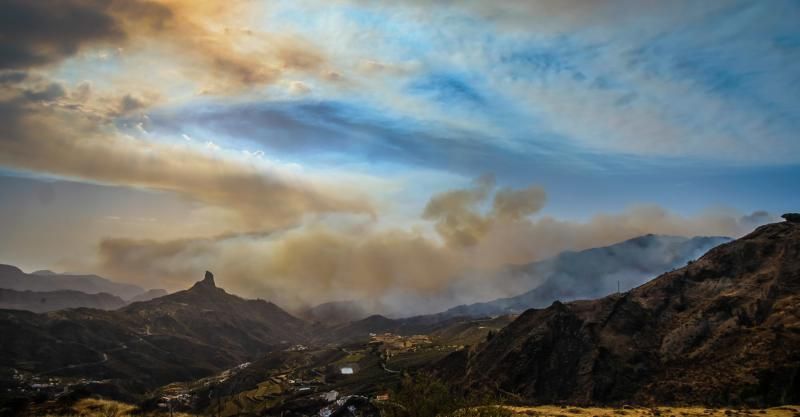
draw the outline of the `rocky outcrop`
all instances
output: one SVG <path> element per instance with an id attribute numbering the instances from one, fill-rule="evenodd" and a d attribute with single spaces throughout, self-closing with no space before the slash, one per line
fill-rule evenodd
<path id="1" fill-rule="evenodd" d="M 758 405 L 800 402 L 800 223 L 784 222 L 760 227 L 748 236 L 713 249 L 697 261 L 681 269 L 665 274 L 629 292 L 596 300 L 554 304 L 547 308 L 528 310 L 488 342 L 443 363 L 441 371 L 471 390 L 487 388 L 524 402 L 618 403 L 627 402 L 650 403 L 746 404 Z"/>
<path id="2" fill-rule="evenodd" d="M 786 213 L 781 216 L 781 217 L 787 221 L 787 222 L 800 223 L 800 213 Z"/>
<path id="3" fill-rule="evenodd" d="M 205 271 L 204 278 L 201 282 L 199 283 L 207 286 L 216 287 L 214 279 L 214 274 L 209 271 Z"/>

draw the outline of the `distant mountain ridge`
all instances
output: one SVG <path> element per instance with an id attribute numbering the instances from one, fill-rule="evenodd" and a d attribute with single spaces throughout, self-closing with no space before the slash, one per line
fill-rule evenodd
<path id="1" fill-rule="evenodd" d="M 147 301 L 157 298 L 165 296 L 169 294 L 166 290 L 162 289 L 151 289 L 128 300 L 129 303 Z"/>
<path id="2" fill-rule="evenodd" d="M 29 274 L 24 273 L 21 269 L 11 265 L 0 264 L 0 288 L 22 291 L 47 291 L 70 290 L 78 291 L 88 294 L 107 293 L 127 300 L 146 292 L 141 287 L 130 284 L 118 283 L 96 275 L 58 274 L 51 271 L 39 271 Z"/>
<path id="3" fill-rule="evenodd" d="M 545 309 L 529 309 L 490 340 L 474 348 L 451 355 L 439 364 L 438 371 L 441 376 L 467 390 L 480 390 L 503 394 L 524 402 L 587 404 L 697 404 L 746 405 L 756 407 L 800 402 L 800 222 L 787 222 L 764 225 L 743 238 L 718 246 L 690 265 L 663 275 L 626 293 L 610 295 L 601 299 L 554 303 Z"/>
<path id="4" fill-rule="evenodd" d="M 541 284 L 529 291 L 519 295 L 487 302 L 456 306 L 441 313 L 447 317 L 463 316 L 478 317 L 520 313 L 530 308 L 538 308 L 546 306 L 557 300 L 564 301 L 602 297 L 618 290 L 625 291 L 642 284 L 654 276 L 684 265 L 717 245 L 730 241 L 729 237 L 684 237 L 648 234 L 608 246 L 589 249 L 577 252 L 567 251 L 547 260 L 524 265 L 511 267 L 509 273 L 518 276 L 528 276 L 540 280 Z"/>
<path id="5" fill-rule="evenodd" d="M 126 305 L 125 301 L 118 297 L 107 293 L 87 294 L 79 291 L 69 290 L 47 291 L 42 292 L 34 291 L 19 291 L 0 288 L 0 309 L 7 309 L 24 310 L 41 313 L 70 308 L 84 307 L 105 310 L 113 310 Z"/>

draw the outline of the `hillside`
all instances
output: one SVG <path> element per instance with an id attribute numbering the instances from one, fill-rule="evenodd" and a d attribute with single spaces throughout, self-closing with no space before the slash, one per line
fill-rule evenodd
<path id="1" fill-rule="evenodd" d="M 452 355 L 439 365 L 440 374 L 469 389 L 500 392 L 519 401 L 541 403 L 566 402 L 581 404 L 634 402 L 643 403 L 747 404 L 752 405 L 796 403 L 800 400 L 800 223 L 784 222 L 760 227 L 745 237 L 717 247 L 686 267 L 665 274 L 628 292 L 591 301 L 557 302 L 546 308 L 528 310 L 488 342 L 470 351 Z"/>
<path id="2" fill-rule="evenodd" d="M 8 309 L 25 310 L 40 313 L 70 308 L 84 307 L 105 310 L 113 310 L 126 305 L 123 299 L 107 293 L 87 294 L 79 291 L 70 290 L 48 291 L 41 292 L 35 291 L 19 291 L 0 288 L 0 309 Z"/>
<path id="3" fill-rule="evenodd" d="M 536 288 L 516 296 L 454 307 L 444 312 L 445 316 L 494 316 L 506 314 L 518 314 L 528 309 L 545 307 L 555 301 L 567 301 L 602 297 L 620 290 L 625 291 L 642 284 L 654 276 L 685 265 L 715 246 L 730 241 L 728 237 L 698 237 L 690 238 L 649 234 L 612 245 L 575 252 L 570 251 L 564 252 L 553 258 L 538 262 L 509 268 L 508 274 L 531 282 Z"/>
<path id="4" fill-rule="evenodd" d="M 78 376 L 97 379 L 118 379 L 128 390 L 139 391 L 173 381 L 200 378 L 245 361 L 270 350 L 306 340 L 305 324 L 271 303 L 261 300 L 245 300 L 216 287 L 212 275 L 208 272 L 205 278 L 190 289 L 144 302 L 137 302 L 116 311 L 105 311 L 85 308 L 40 314 L 0 309 L 0 333 L 16 335 L 0 346 L 0 368 L 15 368 L 21 371 L 50 376 Z"/>

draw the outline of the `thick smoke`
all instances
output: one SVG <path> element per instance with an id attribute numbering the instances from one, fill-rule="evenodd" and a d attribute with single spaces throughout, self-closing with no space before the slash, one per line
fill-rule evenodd
<path id="1" fill-rule="evenodd" d="M 516 294 L 530 288 L 531 283 L 503 277 L 504 266 L 541 260 L 565 251 L 604 246 L 645 234 L 739 236 L 751 229 L 752 218 L 720 213 L 712 213 L 689 218 L 675 215 L 656 207 L 637 207 L 615 215 L 599 215 L 585 223 L 563 221 L 548 217 L 530 217 L 544 204 L 545 192 L 535 186 L 519 190 L 496 189 L 490 177 L 481 177 L 471 188 L 450 191 L 432 196 L 423 213 L 424 218 L 434 221 L 438 236 L 430 236 L 421 232 L 380 228 L 373 222 L 345 227 L 323 222 L 265 235 L 231 235 L 209 239 L 193 239 L 163 242 L 140 240 L 108 239 L 100 247 L 101 268 L 111 276 L 133 280 L 147 287 L 167 287 L 172 290 L 188 286 L 206 269 L 214 270 L 221 285 L 236 293 L 270 299 L 289 308 L 298 309 L 323 302 L 341 300 L 363 300 L 370 309 L 397 315 L 439 311 L 454 305 Z"/>

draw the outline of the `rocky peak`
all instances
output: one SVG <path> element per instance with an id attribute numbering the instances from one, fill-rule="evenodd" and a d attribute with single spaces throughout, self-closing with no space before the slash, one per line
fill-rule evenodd
<path id="1" fill-rule="evenodd" d="M 209 271 L 205 271 L 204 279 L 201 282 L 201 283 L 215 287 L 214 274 Z"/>
<path id="2" fill-rule="evenodd" d="M 217 289 L 214 279 L 214 275 L 210 271 L 206 271 L 203 280 L 196 282 L 192 288 L 193 289 L 198 289 L 202 288 L 211 289 Z"/>

